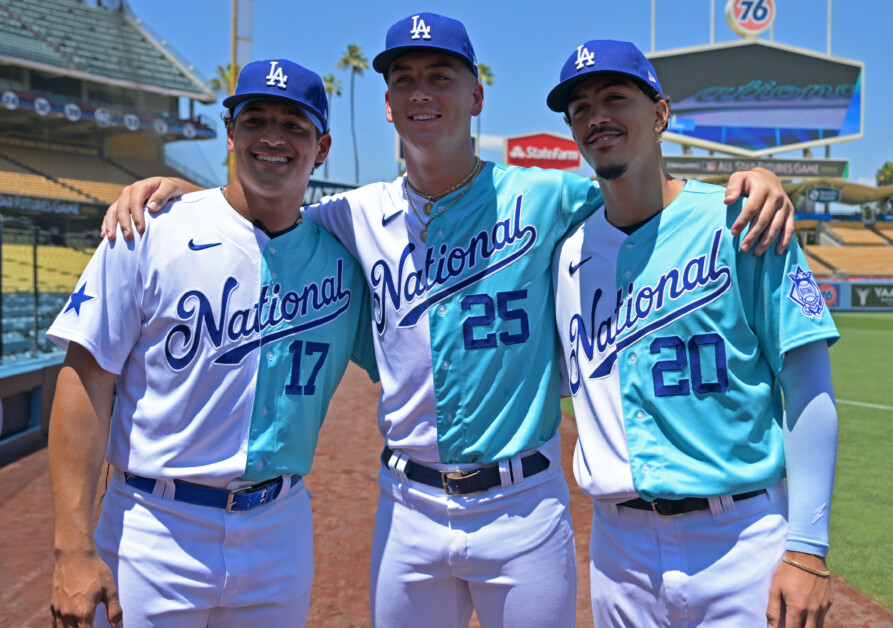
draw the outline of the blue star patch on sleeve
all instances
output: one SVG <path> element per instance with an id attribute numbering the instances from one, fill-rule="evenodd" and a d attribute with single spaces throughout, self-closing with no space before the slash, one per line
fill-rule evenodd
<path id="1" fill-rule="evenodd" d="M 71 295 L 69 303 L 64 310 L 63 314 L 67 313 L 73 309 L 78 317 L 80 313 L 80 308 L 83 303 L 94 299 L 97 297 L 86 294 L 86 282 L 84 282 L 78 290 Z"/>

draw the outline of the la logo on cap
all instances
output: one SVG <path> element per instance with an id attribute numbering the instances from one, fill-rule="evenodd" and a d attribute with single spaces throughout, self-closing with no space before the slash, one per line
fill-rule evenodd
<path id="1" fill-rule="evenodd" d="M 424 19 L 419 19 L 419 15 L 412 16 L 413 22 L 413 27 L 410 32 L 413 40 L 421 39 L 431 40 L 430 31 L 431 26 L 426 26 Z"/>
<path id="2" fill-rule="evenodd" d="M 594 54 L 589 51 L 583 44 L 577 48 L 577 55 L 575 63 L 575 66 L 578 71 L 583 69 L 584 65 L 589 66 L 594 66 Z"/>
<path id="3" fill-rule="evenodd" d="M 281 89 L 286 89 L 288 76 L 284 74 L 283 69 L 278 66 L 278 61 L 270 61 L 270 71 L 266 78 L 267 79 L 266 84 L 269 86 L 277 86 Z"/>

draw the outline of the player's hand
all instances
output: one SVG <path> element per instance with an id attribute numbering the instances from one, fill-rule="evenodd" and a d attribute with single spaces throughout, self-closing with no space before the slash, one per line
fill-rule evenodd
<path id="1" fill-rule="evenodd" d="M 739 235 L 750 222 L 751 228 L 742 240 L 740 247 L 742 251 L 749 251 L 755 244 L 754 253 L 761 256 L 781 232 L 781 237 L 776 247 L 776 252 L 781 255 L 788 247 L 794 234 L 794 208 L 776 175 L 767 169 L 755 168 L 749 171 L 733 173 L 726 188 L 725 203 L 730 205 L 743 195 L 747 195 L 748 199 L 741 213 L 733 225 L 731 230 L 734 235 Z"/>
<path id="2" fill-rule="evenodd" d="M 770 588 L 769 604 L 767 610 L 767 625 L 771 628 L 782 626 L 786 628 L 821 628 L 832 602 L 830 578 L 814 575 L 782 561 L 777 569 Z M 827 570 L 824 558 L 810 554 L 789 551 L 784 554 L 792 560 L 821 571 Z"/>
<path id="3" fill-rule="evenodd" d="M 165 177 L 154 177 L 138 181 L 124 188 L 118 198 L 107 210 L 102 224 L 101 237 L 107 237 L 111 242 L 115 239 L 117 226 L 120 224 L 124 237 L 130 240 L 133 236 L 133 228 L 143 234 L 145 227 L 144 207 L 153 213 L 161 209 L 171 199 L 181 196 L 184 192 L 179 180 Z"/>
<path id="4" fill-rule="evenodd" d="M 97 606 L 100 602 L 105 604 L 110 625 L 116 628 L 122 627 L 122 610 L 118 600 L 117 591 L 110 569 L 94 552 L 84 552 L 72 553 L 59 551 L 56 555 L 52 584 L 51 598 L 52 628 L 80 628 L 93 626 Z"/>

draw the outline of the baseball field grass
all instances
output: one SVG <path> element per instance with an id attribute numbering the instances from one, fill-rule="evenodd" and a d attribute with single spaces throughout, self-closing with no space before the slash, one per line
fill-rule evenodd
<path id="1" fill-rule="evenodd" d="M 834 317 L 842 337 L 831 349 L 832 366 L 839 421 L 839 438 L 836 479 L 831 516 L 831 552 L 828 560 L 830 569 L 867 595 L 893 610 L 893 501 L 889 481 L 893 476 L 893 313 L 835 313 Z"/>
<path id="2" fill-rule="evenodd" d="M 834 318 L 842 337 L 831 349 L 832 366 L 839 421 L 839 439 L 836 478 L 831 516 L 831 552 L 828 560 L 830 569 L 867 595 L 893 610 L 893 491 L 889 488 L 893 477 L 893 313 L 835 313 Z M 571 399 L 563 399 L 562 410 L 573 415 Z"/>

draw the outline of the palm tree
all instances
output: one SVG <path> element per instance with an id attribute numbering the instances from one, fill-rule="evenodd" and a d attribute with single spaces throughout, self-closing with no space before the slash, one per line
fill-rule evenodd
<path id="1" fill-rule="evenodd" d="M 336 78 L 334 74 L 329 74 L 322 77 L 325 91 L 329 97 L 329 110 L 328 114 L 329 120 L 331 120 L 332 106 L 332 96 L 340 97 L 342 93 L 341 89 L 342 89 L 341 81 Z M 329 164 L 328 159 L 324 163 L 324 178 L 329 179 Z"/>
<path id="2" fill-rule="evenodd" d="M 478 62 L 478 71 L 479 81 L 483 84 L 490 86 L 492 85 L 495 77 L 489 65 Z M 481 133 L 481 113 L 477 118 L 477 134 L 476 151 L 478 156 L 480 155 Z"/>
<path id="3" fill-rule="evenodd" d="M 883 165 L 876 173 L 876 181 L 878 186 L 893 184 L 893 162 L 887 161 Z"/>
<path id="4" fill-rule="evenodd" d="M 209 88 L 216 92 L 223 92 L 227 94 L 232 94 L 233 90 L 230 84 L 231 70 L 231 64 L 227 63 L 225 66 L 221 65 L 217 65 L 215 69 L 215 76 L 208 81 Z M 238 76 L 242 68 L 237 65 L 235 75 Z"/>
<path id="5" fill-rule="evenodd" d="M 357 142 L 355 127 L 355 100 L 354 96 L 355 92 L 354 88 L 355 78 L 358 75 L 362 76 L 364 70 L 369 68 L 369 64 L 368 60 L 364 55 L 362 49 L 356 44 L 349 44 L 343 55 L 337 64 L 337 69 L 349 69 L 351 72 L 350 95 L 350 106 L 351 128 L 353 143 L 355 162 L 355 183 L 359 183 L 359 164 Z"/>

